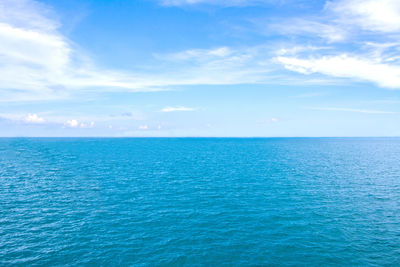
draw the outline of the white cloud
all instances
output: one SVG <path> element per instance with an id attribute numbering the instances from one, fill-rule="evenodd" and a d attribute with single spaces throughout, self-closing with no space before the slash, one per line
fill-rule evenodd
<path id="1" fill-rule="evenodd" d="M 148 130 L 149 126 L 148 128 L 148 125 L 139 125 L 138 128 L 140 130 Z"/>
<path id="2" fill-rule="evenodd" d="M 98 71 L 78 59 L 81 58 L 64 36 L 58 32 L 58 22 L 47 17 L 48 8 L 34 1 L 24 0 L 3 0 L 0 6 L 0 88 L 22 90 L 28 93 L 44 96 L 50 94 L 62 94 L 61 90 L 93 86 L 114 86 L 129 87 L 128 85 L 116 80 L 114 76 L 107 73 L 103 79 Z M 99 80 L 95 81 L 97 76 Z"/>
<path id="3" fill-rule="evenodd" d="M 176 107 L 166 107 L 161 110 L 161 112 L 169 112 L 186 111 L 193 111 L 196 109 L 182 106 L 178 106 Z"/>
<path id="4" fill-rule="evenodd" d="M 325 7 L 326 9 L 335 13 L 340 24 L 343 23 L 350 25 L 354 24 L 365 30 L 371 31 L 390 32 L 398 32 L 400 29 L 400 1 L 396 0 L 339 0 L 335 1 L 328 1 Z"/>
<path id="5" fill-rule="evenodd" d="M 93 128 L 98 121 L 99 123 L 105 127 L 112 126 L 112 122 L 122 122 L 128 120 L 143 120 L 143 117 L 127 117 L 121 116 L 100 115 L 84 114 L 74 113 L 74 115 L 69 114 L 67 115 L 61 114 L 55 111 L 49 111 L 45 112 L 41 111 L 40 114 L 46 114 L 46 117 L 44 118 L 38 115 L 39 113 L 28 113 L 28 114 L 9 112 L 11 113 L 0 113 L 0 118 L 16 122 L 23 123 L 42 123 L 48 125 L 58 126 L 77 128 Z"/>
<path id="6" fill-rule="evenodd" d="M 93 121 L 89 123 L 81 122 L 75 119 L 71 119 L 66 121 L 63 126 L 64 128 L 68 127 L 69 128 L 93 128 L 95 123 Z"/>
<path id="7" fill-rule="evenodd" d="M 352 78 L 364 81 L 372 82 L 382 87 L 393 88 L 400 88 L 400 66 L 390 64 L 383 62 L 378 59 L 375 60 L 365 57 L 342 54 L 342 55 L 303 58 L 293 57 L 285 57 L 283 56 L 277 57 L 277 60 L 284 65 L 287 69 L 305 74 L 318 73 L 337 77 Z"/>
<path id="8" fill-rule="evenodd" d="M 282 34 L 287 34 L 301 36 L 306 36 L 309 38 L 319 37 L 330 43 L 335 42 L 342 42 L 360 35 L 365 35 L 364 31 L 371 33 L 399 33 L 400 29 L 400 1 L 396 0 L 335 0 L 326 2 L 324 10 L 319 14 L 310 17 L 288 18 L 283 21 L 269 24 L 269 28 L 277 30 Z"/>
<path id="9" fill-rule="evenodd" d="M 81 90 L 112 91 L 153 91 L 166 90 L 169 86 L 192 85 L 208 85 L 294 83 L 299 81 L 289 75 L 279 74 L 281 66 L 274 63 L 282 64 L 288 69 L 303 73 L 320 73 L 335 77 L 344 77 L 373 82 L 383 87 L 399 88 L 398 62 L 400 58 L 399 51 L 388 53 L 386 58 L 377 57 L 370 59 L 368 54 L 353 54 L 337 47 L 330 47 L 331 50 L 337 49 L 336 53 L 324 54 L 320 51 L 317 56 L 311 45 L 296 53 L 279 55 L 275 63 L 271 61 L 277 46 L 272 44 L 249 47 L 214 47 L 210 49 L 191 49 L 164 55 L 156 54 L 150 71 L 144 67 L 142 71 L 124 71 L 100 68 L 85 55 L 78 51 L 75 45 L 59 31 L 60 23 L 49 7 L 32 0 L 3 0 L 0 4 L 0 101 L 23 100 L 40 100 L 65 97 Z M 324 12 L 330 14 L 330 18 L 297 18 L 281 27 L 281 33 L 318 36 L 329 43 L 344 42 L 349 39 L 350 30 L 353 22 L 364 29 L 388 32 L 400 31 L 397 1 L 384 0 L 378 1 L 339 0 L 327 3 Z M 183 5 L 205 3 L 219 5 L 248 5 L 264 3 L 272 1 L 175 0 L 164 0 L 164 5 Z M 353 64 L 354 69 L 344 67 L 348 72 L 343 71 L 336 63 Z M 323 83 L 327 80 L 312 80 L 308 77 L 301 82 Z M 389 14 L 382 19 L 380 13 L 389 9 Z M 321 66 L 322 63 L 334 64 L 331 66 Z M 313 47 L 321 47 L 319 43 Z M 345 60 L 342 55 L 348 55 Z"/>
<path id="10" fill-rule="evenodd" d="M 275 123 L 279 122 L 279 119 L 277 118 L 271 118 L 261 121 L 261 123 Z"/>
<path id="11" fill-rule="evenodd" d="M 31 100 L 47 99 L 64 97 L 78 90 L 94 88 L 102 90 L 156 91 L 161 90 L 166 86 L 176 84 L 195 83 L 192 73 L 184 82 L 178 77 L 167 74 L 163 75 L 156 73 L 136 73 L 97 68 L 88 57 L 76 50 L 70 41 L 58 31 L 59 23 L 54 19 L 47 17 L 49 11 L 47 7 L 31 0 L 3 0 L 0 5 L 0 98 L 6 101 L 14 99 Z"/>
<path id="12" fill-rule="evenodd" d="M 277 27 L 284 33 L 295 35 L 305 35 L 310 38 L 310 33 L 320 37 L 321 40 L 309 39 L 315 44 L 307 47 L 295 45 L 291 48 L 278 52 L 276 60 L 289 70 L 307 75 L 306 79 L 310 78 L 309 74 L 317 73 L 332 77 L 347 78 L 358 81 L 370 82 L 385 88 L 400 89 L 400 47 L 397 37 L 400 32 L 400 0 L 335 0 L 326 2 L 325 8 L 319 16 L 291 19 Z M 324 43 L 329 43 L 329 47 L 323 48 Z M 332 43 L 338 41 L 342 42 L 339 44 Z M 323 49 L 314 49 L 319 46 Z"/>
<path id="13" fill-rule="evenodd" d="M 0 101 L 37 100 L 43 100 L 66 97 L 82 90 L 92 90 L 96 87 L 96 92 L 109 91 L 155 91 L 166 90 L 171 86 L 208 84 L 206 85 L 258 83 L 269 82 L 273 79 L 270 76 L 271 71 L 268 60 L 272 57 L 269 47 L 231 48 L 223 46 L 210 49 L 191 49 L 165 55 L 155 55 L 155 60 L 150 71 L 144 67 L 142 71 L 122 71 L 98 68 L 88 57 L 77 50 L 75 45 L 58 30 L 60 23 L 49 15 L 49 8 L 32 0 L 4 0 L 0 6 Z M 19 19 L 6 14 L 16 14 Z"/>
<path id="14" fill-rule="evenodd" d="M 45 120 L 41 117 L 40 117 L 36 114 L 28 114 L 24 119 L 25 122 L 28 123 L 38 124 L 45 123 Z"/>
<path id="15" fill-rule="evenodd" d="M 0 119 L 1 118 L 11 121 L 20 123 L 33 124 L 42 124 L 47 123 L 49 122 L 35 113 L 24 114 L 14 113 L 1 113 L 0 115 Z"/>
<path id="16" fill-rule="evenodd" d="M 92 122 L 88 123 L 80 123 L 80 128 L 93 128 L 94 124 L 93 120 Z"/>
<path id="17" fill-rule="evenodd" d="M 294 83 L 287 78 L 275 73 L 279 69 L 271 60 L 274 50 L 272 45 L 233 48 L 224 46 L 207 49 L 190 49 L 174 53 L 162 55 L 155 55 L 156 62 L 152 65 L 152 72 L 145 68 L 141 72 L 121 71 L 99 68 L 85 55 L 76 50 L 76 46 L 58 31 L 60 24 L 52 15 L 48 7 L 31 0 L 4 0 L 0 8 L 0 101 L 33 100 L 41 100 L 66 97 L 82 90 L 92 90 L 96 87 L 96 92 L 109 91 L 152 91 L 167 90 L 170 86 L 193 85 L 215 85 L 276 83 L 285 82 Z M 243 1 L 236 1 L 242 4 L 253 2 Z M 6 14 L 20 15 L 15 18 Z"/>
<path id="18" fill-rule="evenodd" d="M 55 15 L 49 7 L 39 2 L 30 0 L 2 0 L 0 3 L 0 21 L 6 21 L 12 25 L 23 28 L 29 26 L 30 29 L 43 31 L 46 32 L 51 32 L 56 30 L 61 24 L 55 19 Z"/>
<path id="19" fill-rule="evenodd" d="M 79 122 L 77 120 L 73 119 L 71 120 L 69 120 L 64 123 L 64 127 L 66 127 L 75 128 L 79 126 Z"/>
<path id="20" fill-rule="evenodd" d="M 400 1 L 396 0 L 335 0 L 326 2 L 324 10 L 319 14 L 307 17 L 287 18 L 285 20 L 269 24 L 267 28 L 279 31 L 281 34 L 285 34 L 299 36 L 306 36 L 310 38 L 318 37 L 330 43 L 337 42 L 343 42 L 350 39 L 357 38 L 357 36 L 374 33 L 399 33 L 400 29 Z"/>

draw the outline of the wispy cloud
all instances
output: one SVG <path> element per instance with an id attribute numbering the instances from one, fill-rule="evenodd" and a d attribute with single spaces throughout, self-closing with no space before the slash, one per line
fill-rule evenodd
<path id="1" fill-rule="evenodd" d="M 10 92 L 17 96 L 25 95 L 28 99 L 36 98 L 40 99 L 52 97 L 62 97 L 74 90 L 95 87 L 101 87 L 118 88 L 134 90 L 147 90 L 149 86 L 145 89 L 141 89 L 144 82 L 138 81 L 133 77 L 126 73 L 96 67 L 85 55 L 81 54 L 67 38 L 59 32 L 59 22 L 47 15 L 52 12 L 47 6 L 28 0 L 4 0 L 0 5 L 0 89 L 3 96 L 9 97 Z"/>
<path id="2" fill-rule="evenodd" d="M 329 1 L 319 16 L 300 18 L 285 18 L 288 22 L 279 21 L 271 24 L 270 28 L 277 27 L 281 35 L 317 36 L 318 40 L 308 46 L 301 46 L 295 41 L 285 45 L 286 50 L 282 52 L 279 45 L 272 42 L 262 45 L 236 47 L 218 46 L 207 49 L 190 49 L 167 54 L 155 54 L 151 71 L 145 68 L 137 71 L 102 68 L 76 47 L 79 47 L 61 33 L 57 15 L 47 6 L 31 0 L 3 0 L 0 4 L 0 101 L 25 100 L 40 100 L 66 97 L 82 90 L 94 92 L 111 91 L 153 91 L 166 90 L 171 86 L 194 85 L 269 84 L 290 84 L 301 83 L 326 84 L 331 78 L 310 77 L 315 73 L 329 77 L 371 82 L 386 88 L 400 89 L 400 44 L 396 43 L 397 38 L 382 34 L 391 33 L 395 36 L 400 33 L 400 2 L 393 0 L 372 1 L 350 0 L 341 0 Z M 276 1 L 238 0 L 234 1 L 210 0 L 163 0 L 163 5 L 176 5 L 209 4 L 227 6 L 238 6 L 280 2 Z M 360 42 L 361 31 L 380 35 L 380 41 L 372 45 L 367 40 L 368 34 L 363 34 Z M 357 52 L 341 44 L 353 44 L 354 39 L 358 40 L 364 47 Z M 282 68 L 305 75 L 293 76 L 289 73 L 282 73 Z"/>
<path id="3" fill-rule="evenodd" d="M 0 6 L 0 91 L 1 99 L 7 99 L 38 100 L 64 97 L 78 90 L 115 91 L 115 90 L 130 91 L 154 91 L 163 90 L 172 85 L 216 84 L 228 84 L 258 80 L 254 69 L 242 70 L 246 63 L 246 58 L 251 57 L 251 51 L 232 51 L 226 47 L 207 50 L 189 50 L 161 57 L 157 60 L 167 61 L 171 64 L 177 64 L 175 71 L 171 72 L 170 68 L 160 69 L 155 68 L 154 72 L 143 71 L 136 72 L 99 68 L 88 56 L 77 50 L 75 45 L 58 30 L 61 23 L 47 16 L 49 12 L 49 8 L 34 1 L 28 0 L 3 0 Z M 189 68 L 188 61 L 197 62 Z M 12 16 L 6 14 L 16 14 Z"/>
<path id="4" fill-rule="evenodd" d="M 275 59 L 287 69 L 296 72 L 307 75 L 317 73 L 332 77 L 347 78 L 357 81 L 371 82 L 381 87 L 395 89 L 400 89 L 400 77 L 399 44 L 396 37 L 400 32 L 400 2 L 395 0 L 337 0 L 335 1 L 327 1 L 324 9 L 318 17 L 288 19 L 292 23 L 284 23 L 277 27 L 283 32 L 295 35 L 307 35 L 315 45 L 310 48 L 302 46 L 301 50 L 296 50 L 297 45 L 278 55 Z M 315 50 L 312 47 L 330 44 L 324 49 Z M 319 36 L 320 40 L 310 37 L 309 34 Z M 333 44 L 338 41 L 341 44 Z M 358 46 L 356 51 L 354 45 Z"/>
<path id="5" fill-rule="evenodd" d="M 180 69 L 174 73 L 166 73 L 171 81 L 170 84 L 180 85 L 188 85 L 211 84 L 216 85 L 225 84 L 270 83 L 273 79 L 273 71 L 277 66 L 272 62 L 273 50 L 270 45 L 262 45 L 250 47 L 217 47 L 209 49 L 191 49 L 173 53 L 160 55 L 156 53 L 155 57 L 162 62 L 174 67 L 175 70 Z"/>
<path id="6" fill-rule="evenodd" d="M 178 106 L 176 107 L 166 107 L 161 110 L 161 112 L 176 112 L 189 111 L 193 111 L 196 109 L 182 106 Z"/>
<path id="7" fill-rule="evenodd" d="M 318 37 L 330 43 L 347 41 L 357 39 L 361 34 L 365 37 L 371 37 L 371 34 L 392 33 L 398 33 L 400 30 L 400 2 L 396 0 L 333 0 L 331 1 L 326 1 L 324 8 L 318 13 L 308 16 L 290 18 L 286 18 L 277 22 L 272 22 L 266 25 L 269 30 L 276 30 L 282 33 L 297 36 L 306 36 L 313 39 Z"/>
<path id="8" fill-rule="evenodd" d="M 309 107 L 311 108 L 306 108 L 312 110 L 326 111 L 330 111 L 349 112 L 357 113 L 376 114 L 399 114 L 396 112 L 387 111 L 375 110 L 359 109 L 347 108 L 329 107 Z"/>
<path id="9" fill-rule="evenodd" d="M 277 60 L 283 64 L 287 69 L 305 74 L 320 73 L 331 76 L 339 77 L 352 78 L 364 81 L 372 82 L 382 87 L 393 88 L 393 89 L 400 88 L 400 66 L 383 62 L 377 58 L 372 60 L 366 57 L 343 54 L 342 55 L 330 56 L 324 56 L 316 58 L 311 57 L 307 58 L 289 57 L 277 57 Z"/>
<path id="10" fill-rule="evenodd" d="M 342 23 L 348 25 L 358 25 L 362 30 L 383 32 L 387 33 L 400 31 L 400 2 L 397 0 L 336 0 L 336 1 L 327 1 L 325 8 L 330 11 L 336 14 L 338 20 Z"/>
<path id="11" fill-rule="evenodd" d="M 282 35 L 283 34 L 295 36 L 305 36 L 312 39 L 319 38 L 323 39 L 329 43 L 342 42 L 347 39 L 349 34 L 347 30 L 341 27 L 334 23 L 330 23 L 320 19 L 316 20 L 309 19 L 305 18 L 289 18 L 285 21 L 273 22 L 265 25 L 269 31 L 277 32 Z"/>
<path id="12" fill-rule="evenodd" d="M 48 16 L 51 10 L 46 6 L 31 0 L 4 0 L 0 6 L 0 101 L 27 100 L 42 100 L 67 97 L 79 91 L 86 90 L 90 92 L 119 91 L 154 91 L 167 90 L 170 86 L 193 85 L 207 85 L 261 83 L 268 83 L 276 80 L 272 74 L 274 64 L 271 60 L 272 54 L 270 47 L 264 46 L 233 48 L 224 46 L 207 49 L 190 49 L 168 54 L 156 54 L 150 72 L 145 66 L 137 71 L 107 69 L 98 67 L 89 57 L 77 49 L 76 45 L 59 31 L 60 23 L 52 16 Z M 5 15 L 14 13 L 16 17 Z"/>

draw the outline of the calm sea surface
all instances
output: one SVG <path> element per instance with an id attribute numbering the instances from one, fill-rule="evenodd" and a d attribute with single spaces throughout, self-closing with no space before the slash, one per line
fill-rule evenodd
<path id="1" fill-rule="evenodd" d="M 305 265 L 309 266 L 352 265 L 400 266 L 400 139 L 392 138 L 273 139 L 190 138 L 140 139 L 54 138 L 2 138 L 0 142 L 0 266 L 19 265 L 55 266 L 59 265 L 76 266 L 154 266 L 206 265 L 215 266 Z"/>

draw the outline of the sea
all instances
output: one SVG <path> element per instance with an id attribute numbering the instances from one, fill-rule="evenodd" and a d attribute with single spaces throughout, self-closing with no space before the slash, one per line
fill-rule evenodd
<path id="1" fill-rule="evenodd" d="M 400 138 L 0 138 L 0 266 L 400 266 Z"/>

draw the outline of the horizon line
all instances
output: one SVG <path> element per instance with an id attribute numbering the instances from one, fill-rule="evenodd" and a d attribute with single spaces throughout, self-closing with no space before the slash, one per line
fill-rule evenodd
<path id="1" fill-rule="evenodd" d="M 107 138 L 111 139 L 112 138 L 118 139 L 127 138 L 125 139 L 132 138 L 165 138 L 163 139 L 172 138 L 234 138 L 243 139 L 260 138 L 264 139 L 271 138 L 269 139 L 278 138 L 335 138 L 400 138 L 400 136 L 0 136 L 0 138 L 98 138 L 102 138 L 106 139 Z"/>

